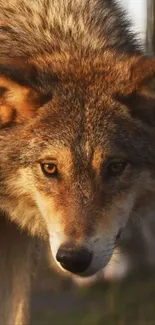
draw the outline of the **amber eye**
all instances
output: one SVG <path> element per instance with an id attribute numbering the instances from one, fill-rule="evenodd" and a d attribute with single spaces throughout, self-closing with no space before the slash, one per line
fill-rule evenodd
<path id="1" fill-rule="evenodd" d="M 42 163 L 41 166 L 42 170 L 45 175 L 49 177 L 56 176 L 57 174 L 57 168 L 56 164 L 52 163 Z"/>
<path id="2" fill-rule="evenodd" d="M 124 170 L 127 164 L 127 162 L 125 161 L 115 161 L 113 162 L 112 162 L 109 164 L 107 169 L 109 176 L 113 176 L 121 174 Z"/>

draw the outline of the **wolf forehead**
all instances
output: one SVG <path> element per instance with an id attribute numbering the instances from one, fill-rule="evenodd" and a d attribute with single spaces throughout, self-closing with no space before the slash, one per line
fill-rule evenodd
<path id="1" fill-rule="evenodd" d="M 86 135 L 87 134 L 90 138 L 92 133 L 101 132 L 103 133 L 103 128 L 105 128 L 107 123 L 113 127 L 114 114 L 119 116 L 120 112 L 120 106 L 115 99 L 105 93 L 103 83 L 105 82 L 104 78 L 101 83 L 96 79 L 88 85 L 88 81 L 86 81 L 86 84 L 84 79 L 78 80 L 71 80 L 70 78 L 69 82 L 61 82 L 57 84 L 56 89 L 51 90 L 52 97 L 50 101 L 40 110 L 39 119 L 48 125 L 52 129 L 56 130 L 58 127 L 60 135 L 62 133 L 62 129 L 71 134 L 77 134 L 78 138 L 81 132 Z M 127 114 L 127 110 L 124 106 L 124 115 Z"/>
<path id="2" fill-rule="evenodd" d="M 47 55 L 41 55 L 28 61 L 27 65 L 21 62 L 16 66 L 10 63 L 8 68 L 4 65 L 0 67 L 5 77 L 0 78 L 0 87 L 2 84 L 4 91 L 2 94 L 2 104 L 0 112 L 0 116 L 2 121 L 2 127 L 16 123 L 19 124 L 21 139 L 23 134 L 30 142 L 30 137 L 34 142 L 34 135 L 37 140 L 35 146 L 38 150 L 47 143 L 57 143 L 71 146 L 84 147 L 87 143 L 87 147 L 94 147 L 101 145 L 104 152 L 111 151 L 115 156 L 116 148 L 123 149 L 123 152 L 129 156 L 141 159 L 141 157 L 154 157 L 154 151 L 150 144 L 152 144 L 151 132 L 148 128 L 146 124 L 153 120 L 150 114 L 145 113 L 145 106 L 141 115 L 135 105 L 150 104 L 150 97 L 145 80 L 148 76 L 143 75 L 143 71 L 149 72 L 153 62 L 140 57 L 131 57 L 110 51 L 105 51 L 104 54 L 99 54 L 96 56 L 89 55 L 86 57 L 78 53 L 66 53 Z M 25 118 L 28 124 L 28 131 L 22 124 Z M 8 133 L 12 132 L 12 128 L 8 128 Z M 141 65 L 148 70 L 141 69 Z M 13 81 L 9 82 L 12 76 Z M 145 121 L 141 124 L 141 119 Z M 149 122 L 148 115 L 151 117 Z M 119 98 L 116 94 L 120 94 Z M 144 141 L 140 141 L 143 137 Z M 30 146 L 25 151 L 29 150 Z"/>
<path id="3" fill-rule="evenodd" d="M 107 67 L 103 59 L 81 60 L 80 64 L 76 56 L 70 60 L 64 62 L 64 56 L 53 59 L 50 59 L 50 65 L 45 62 L 44 73 L 42 73 L 42 68 L 37 70 L 39 82 L 44 91 L 49 93 L 49 100 L 36 111 L 35 118 L 27 124 L 32 125 L 32 140 L 35 132 L 36 138 L 42 140 L 45 144 L 45 139 L 53 145 L 63 145 L 72 145 L 95 147 L 100 145 L 105 148 L 114 140 L 116 146 L 117 139 L 121 143 L 122 136 L 126 135 L 124 141 L 131 137 L 129 129 L 134 132 L 134 121 L 132 121 L 128 108 L 116 100 L 115 95 L 117 91 L 118 83 L 124 82 L 125 68 L 122 78 L 122 72 L 120 67 L 122 63 L 119 62 L 119 67 L 113 66 L 113 62 L 109 61 Z M 54 83 L 51 82 L 54 78 Z"/>

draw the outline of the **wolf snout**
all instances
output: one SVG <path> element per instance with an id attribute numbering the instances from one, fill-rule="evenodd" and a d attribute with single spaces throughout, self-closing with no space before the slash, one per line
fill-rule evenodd
<path id="1" fill-rule="evenodd" d="M 86 271 L 89 267 L 91 263 L 92 259 L 92 252 L 87 249 L 88 248 L 76 246 L 71 243 L 69 243 L 61 245 L 57 253 L 56 258 L 57 260 L 61 265 L 64 269 L 75 274 L 80 274 Z"/>

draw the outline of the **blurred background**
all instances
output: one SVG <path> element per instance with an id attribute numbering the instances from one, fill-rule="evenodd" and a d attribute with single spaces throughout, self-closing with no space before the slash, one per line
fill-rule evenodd
<path id="1" fill-rule="evenodd" d="M 53 262 L 49 251 L 45 251 L 44 257 L 33 293 L 31 305 L 31 325 L 133 325 L 155 325 L 155 231 L 151 221 L 147 220 L 139 223 L 137 220 L 134 224 L 129 224 L 123 239 L 123 243 L 115 253 L 106 269 L 97 276 L 87 281 L 76 281 L 69 277 L 63 276 L 56 271 L 52 266 Z M 117 0 L 126 11 L 131 20 L 133 25 L 132 29 L 137 33 L 142 45 L 148 54 L 153 54 L 155 51 L 155 0 Z"/>

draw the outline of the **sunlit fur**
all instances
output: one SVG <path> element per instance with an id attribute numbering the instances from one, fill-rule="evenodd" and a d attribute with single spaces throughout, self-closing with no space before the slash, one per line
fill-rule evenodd
<path id="1" fill-rule="evenodd" d="M 35 274 L 43 246 L 50 244 L 54 260 L 61 244 L 72 241 L 77 246 L 83 246 L 93 253 L 90 267 L 79 276 L 85 277 L 95 274 L 107 265 L 118 243 L 118 237 L 128 223 L 140 215 L 141 219 L 152 218 L 154 213 L 155 165 L 155 144 L 154 83 L 155 61 L 145 57 L 136 39 L 129 30 L 130 26 L 123 13 L 114 0 L 32 0 L 0 0 L 0 180 L 0 207 L 1 213 L 0 232 L 0 278 L 1 282 L 0 299 L 0 324 L 9 325 L 19 325 L 28 324 L 29 298 L 32 286 L 33 274 Z M 44 173 L 41 166 L 44 162 L 55 163 L 57 167 L 57 174 L 50 177 Z M 116 160 L 123 161 L 124 168 L 117 174 L 110 173 L 109 164 Z"/>

